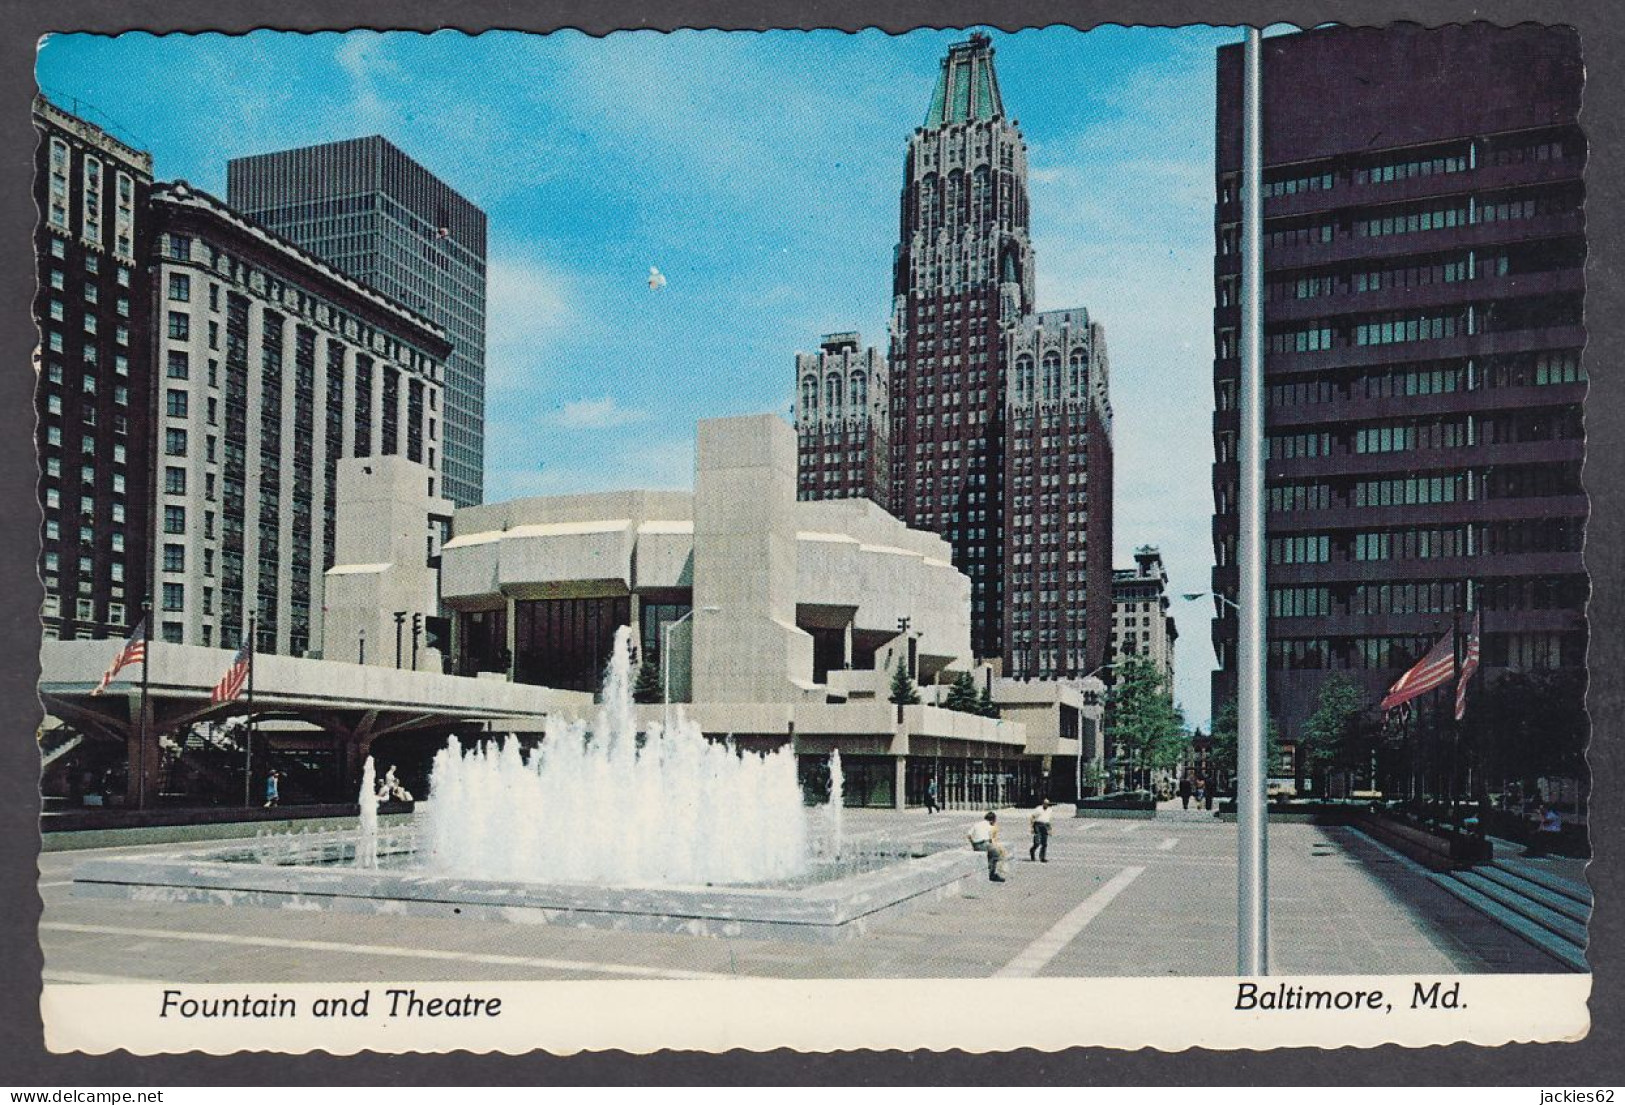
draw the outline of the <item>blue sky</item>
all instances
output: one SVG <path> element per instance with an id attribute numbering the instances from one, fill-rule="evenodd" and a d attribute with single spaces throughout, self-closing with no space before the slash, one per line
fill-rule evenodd
<path id="1" fill-rule="evenodd" d="M 607 488 L 691 486 L 693 422 L 702 416 L 789 410 L 795 351 L 814 348 L 820 333 L 853 328 L 884 350 L 905 140 L 924 115 L 940 56 L 963 32 L 620 33 L 599 40 L 576 33 L 290 34 L 263 31 L 244 36 L 55 36 L 39 50 L 38 81 L 62 106 L 88 101 L 90 116 L 155 155 L 157 174 L 224 195 L 226 160 L 245 154 L 380 132 L 489 212 L 487 499 Z M 1210 561 L 1211 234 L 1214 47 L 1240 37 L 1233 28 L 1051 28 L 993 35 L 1004 103 L 1027 137 L 1039 308 L 1085 306 L 1106 326 L 1115 414 L 1117 564 L 1127 564 L 1138 544 L 1161 545 L 1176 594 L 1206 589 Z M 1175 693 L 1194 723 L 1208 718 L 1209 605 L 1175 599 L 1180 634 Z M 644 283 L 651 264 L 668 275 L 668 287 L 652 293 Z"/>

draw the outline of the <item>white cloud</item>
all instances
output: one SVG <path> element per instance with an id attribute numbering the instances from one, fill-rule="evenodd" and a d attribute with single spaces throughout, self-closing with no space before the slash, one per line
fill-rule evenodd
<path id="1" fill-rule="evenodd" d="M 551 426 L 569 430 L 596 430 L 625 426 L 647 419 L 650 415 L 647 410 L 623 407 L 613 395 L 595 399 L 585 399 L 568 402 L 544 419 Z"/>
<path id="2" fill-rule="evenodd" d="M 576 280 L 532 255 L 498 256 L 488 263 L 487 308 L 487 386 L 492 390 L 532 384 L 547 358 L 548 347 L 581 323 L 581 314 L 577 306 Z"/>

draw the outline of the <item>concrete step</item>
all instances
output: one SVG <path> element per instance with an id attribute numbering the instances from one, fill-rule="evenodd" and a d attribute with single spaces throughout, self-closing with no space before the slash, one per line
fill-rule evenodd
<path id="1" fill-rule="evenodd" d="M 1493 866 L 1540 885 L 1549 890 L 1562 895 L 1589 908 L 1593 905 L 1592 891 L 1589 885 L 1583 881 L 1571 878 L 1551 870 L 1538 861 L 1512 857 L 1495 859 Z"/>
<path id="2" fill-rule="evenodd" d="M 1586 926 L 1583 921 L 1576 921 L 1542 903 L 1519 888 L 1510 887 L 1472 871 L 1454 872 L 1456 878 L 1473 889 L 1545 928 L 1580 948 L 1584 947 L 1587 941 Z"/>
<path id="3" fill-rule="evenodd" d="M 1577 971 L 1585 972 L 1590 970 L 1582 948 L 1523 915 L 1480 892 L 1454 875 L 1436 875 L 1433 880 L 1444 889 L 1468 905 L 1496 921 L 1566 966 Z"/>
<path id="4" fill-rule="evenodd" d="M 1588 923 L 1592 910 L 1589 903 L 1551 889 L 1540 883 L 1496 865 L 1492 864 L 1474 868 L 1473 873 L 1487 880 L 1494 882 L 1582 925 Z"/>

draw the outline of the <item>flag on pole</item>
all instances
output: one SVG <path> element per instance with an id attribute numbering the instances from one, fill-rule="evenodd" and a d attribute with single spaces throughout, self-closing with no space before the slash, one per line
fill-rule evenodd
<path id="1" fill-rule="evenodd" d="M 144 663 L 146 646 L 145 635 L 145 620 L 144 616 L 126 640 L 98 684 L 90 694 L 95 695 L 101 694 L 121 670 L 128 665 L 139 662 Z"/>
<path id="2" fill-rule="evenodd" d="M 1382 709 L 1389 710 L 1449 682 L 1455 676 L 1454 631 L 1450 630 L 1444 635 L 1427 654 L 1393 684 L 1380 704 Z"/>
<path id="3" fill-rule="evenodd" d="M 219 683 L 215 686 L 211 695 L 211 702 L 220 703 L 232 701 L 240 695 L 247 681 L 251 664 L 252 646 L 252 633 L 245 635 L 242 643 L 236 653 L 231 665 Z"/>
<path id="4" fill-rule="evenodd" d="M 1463 719 L 1466 711 L 1468 682 L 1480 664 L 1480 616 L 1475 613 L 1473 624 L 1466 642 L 1464 658 L 1456 692 L 1455 717 L 1458 721 Z"/>

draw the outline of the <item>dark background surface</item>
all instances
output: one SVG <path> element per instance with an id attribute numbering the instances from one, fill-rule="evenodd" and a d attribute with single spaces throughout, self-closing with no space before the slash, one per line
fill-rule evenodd
<path id="1" fill-rule="evenodd" d="M 29 113 L 34 53 L 40 35 L 68 31 L 289 30 L 575 28 L 599 35 L 621 27 L 839 28 L 992 25 L 1007 30 L 1058 23 L 1241 24 L 1414 21 L 1436 26 L 1458 20 L 1565 23 L 1578 28 L 1588 71 L 1581 122 L 1592 147 L 1588 167 L 1588 373 L 1586 486 L 1593 504 L 1586 559 L 1593 577 L 1591 671 L 1594 864 L 1592 1031 L 1578 1044 L 1250 1053 L 1073 1051 L 976 1056 L 961 1053 L 731 1054 L 451 1056 L 52 1056 L 44 1051 L 38 1005 L 41 963 L 35 931 L 41 905 L 33 888 L 38 834 L 37 749 L 29 736 L 37 727 L 38 621 L 36 466 L 32 442 L 33 265 L 18 263 L 0 268 L 0 387 L 0 489 L 11 540 L 0 546 L 0 615 L 6 662 L 0 665 L 0 705 L 7 735 L 0 748 L 0 888 L 0 1085 L 28 1088 L 249 1084 L 830 1084 L 1103 1085 L 1263 1084 L 1604 1086 L 1624 1082 L 1620 890 L 1622 655 L 1622 460 L 1625 456 L 1625 381 L 1619 368 L 1625 293 L 1622 186 L 1625 181 L 1625 26 L 1607 0 L 1294 0 L 999 0 L 899 3 L 882 0 L 729 0 L 723 3 L 512 3 L 501 0 L 360 0 L 328 4 L 294 0 L 138 0 L 113 6 L 99 0 L 13 3 L 3 5 L 8 28 L 0 73 L 1 247 L 13 259 L 27 257 L 36 215 L 29 195 L 34 138 Z"/>

